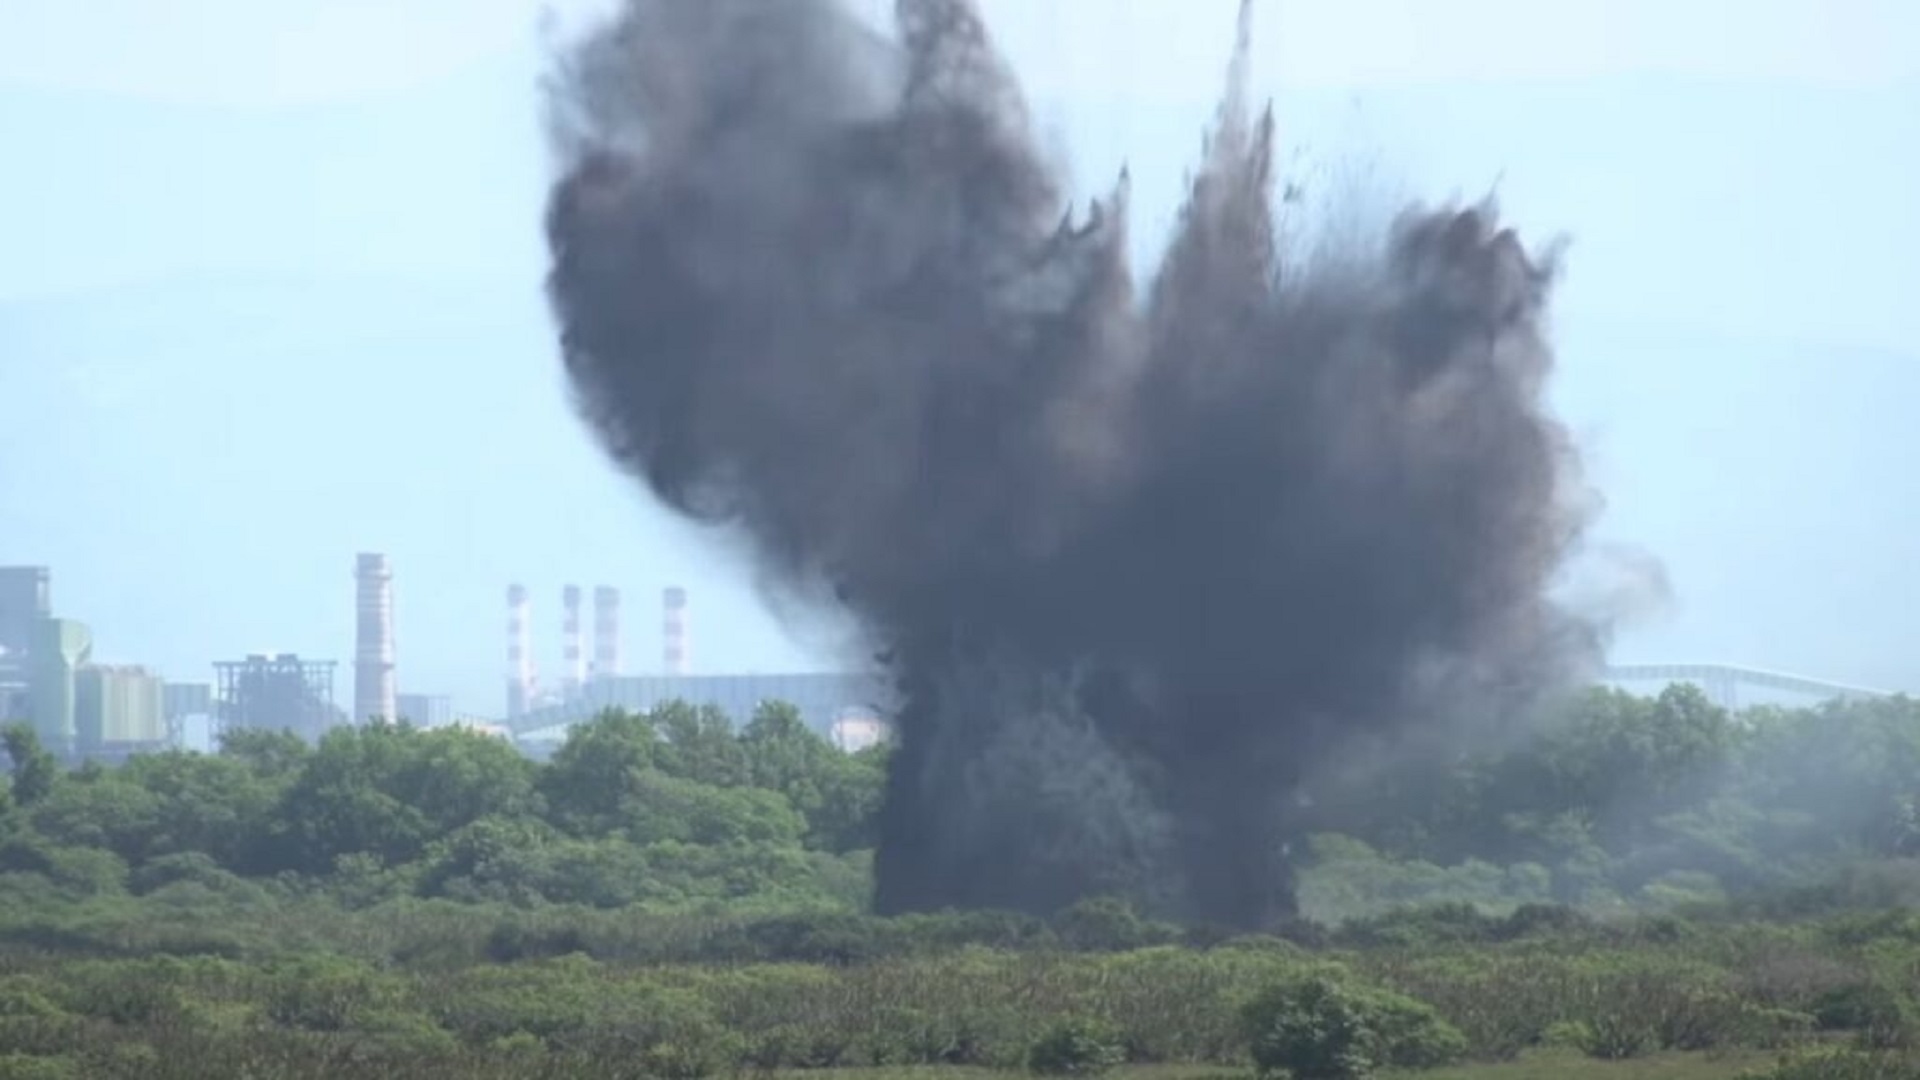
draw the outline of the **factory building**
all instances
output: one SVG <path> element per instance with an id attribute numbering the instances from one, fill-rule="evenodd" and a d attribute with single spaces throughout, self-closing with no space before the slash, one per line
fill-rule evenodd
<path id="1" fill-rule="evenodd" d="M 44 747 L 64 761 L 118 756 L 166 748 L 171 738 L 162 680 L 145 669 L 92 664 L 94 641 L 90 628 L 79 622 L 52 616 L 50 570 L 45 567 L 0 567 L 0 719 L 30 721 Z"/>
<path id="2" fill-rule="evenodd" d="M 883 715 L 892 692 L 886 680 L 880 676 L 842 673 L 659 675 L 613 677 L 593 681 L 578 698 L 528 712 L 512 723 L 515 731 L 561 738 L 564 726 L 584 721 L 609 708 L 641 713 L 675 701 L 718 708 L 738 725 L 745 725 L 764 702 L 784 702 L 794 706 L 808 727 L 825 737 L 859 743 L 878 736 L 856 722 Z"/>
<path id="3" fill-rule="evenodd" d="M 80 750 L 76 679 L 81 669 L 89 662 L 92 652 L 92 634 L 85 625 L 71 620 L 44 618 L 35 625 L 27 651 L 29 674 L 28 714 L 43 746 L 58 757 L 72 759 Z"/>
<path id="4" fill-rule="evenodd" d="M 445 695 L 415 694 L 397 694 L 398 718 L 418 728 L 433 728 L 446 726 L 454 723 L 454 714 L 450 697 Z"/>
<path id="5" fill-rule="evenodd" d="M 857 753 L 884 742 L 890 734 L 889 726 L 870 710 L 854 707 L 844 709 L 826 734 L 835 747 L 846 753 Z"/>
<path id="6" fill-rule="evenodd" d="M 678 585 L 661 589 L 661 652 L 657 674 L 631 675 L 621 673 L 620 592 L 604 585 L 594 589 L 592 662 L 583 672 L 580 608 L 583 592 L 570 584 L 560 592 L 563 675 L 554 691 L 542 694 L 535 680 L 527 588 L 516 584 L 508 589 L 508 729 L 537 743 L 564 737 L 564 729 L 610 709 L 644 713 L 675 701 L 716 708 L 737 724 L 745 725 L 762 705 L 774 701 L 794 705 L 806 726 L 845 749 L 856 750 L 884 738 L 886 728 L 879 720 L 892 696 L 887 680 L 876 675 L 836 673 L 753 674 L 697 674 L 692 671 L 689 592 Z"/>
<path id="7" fill-rule="evenodd" d="M 25 720 L 29 718 L 30 685 L 30 672 L 24 654 L 0 653 L 0 724 Z"/>
<path id="8" fill-rule="evenodd" d="M 213 688 L 210 683 L 184 683 L 166 682 L 163 688 L 165 715 L 169 724 L 176 726 L 189 718 L 211 716 L 214 712 Z"/>
<path id="9" fill-rule="evenodd" d="M 213 738 L 216 713 L 212 683 L 184 683 L 166 682 L 163 687 L 163 701 L 170 742 L 177 748 L 209 751 L 216 749 Z"/>
<path id="10" fill-rule="evenodd" d="M 347 721 L 346 715 L 335 706 L 333 690 L 337 665 L 334 661 L 309 661 L 292 654 L 252 655 L 240 661 L 216 663 L 216 733 L 244 729 L 287 730 L 311 741 Z"/>
<path id="11" fill-rule="evenodd" d="M 40 624 L 51 617 L 50 590 L 50 571 L 44 567 L 0 567 L 0 721 L 25 719 L 29 717 L 32 676 L 30 652 Z"/>
<path id="12" fill-rule="evenodd" d="M 0 567 L 0 646 L 9 656 L 27 653 L 38 624 L 52 615 L 50 599 L 50 570 L 45 567 Z"/>
<path id="13" fill-rule="evenodd" d="M 141 667 L 88 665 L 76 672 L 74 698 L 80 757 L 122 759 L 130 754 L 163 751 L 169 743 L 164 683 L 158 676 Z"/>

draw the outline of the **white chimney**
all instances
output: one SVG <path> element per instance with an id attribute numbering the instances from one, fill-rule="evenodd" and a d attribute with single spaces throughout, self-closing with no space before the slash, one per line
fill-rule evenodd
<path id="1" fill-rule="evenodd" d="M 563 642 L 564 678 L 562 690 L 564 699 L 571 700 L 578 697 L 586 681 L 586 666 L 582 645 L 583 639 L 581 621 L 582 591 L 576 584 L 563 587 L 563 624 L 562 628 Z"/>
<path id="2" fill-rule="evenodd" d="M 616 677 L 621 674 L 621 652 L 619 623 L 621 595 L 617 589 L 605 585 L 595 588 L 594 655 L 591 675 L 595 680 Z"/>
<path id="3" fill-rule="evenodd" d="M 355 660 L 354 723 L 365 723 L 373 718 L 396 721 L 395 651 L 393 642 L 391 568 L 384 554 L 363 553 L 358 556 L 356 572 L 356 598 L 357 630 Z"/>
<path id="4" fill-rule="evenodd" d="M 663 614 L 664 670 L 669 675 L 684 675 L 688 673 L 690 661 L 687 630 L 687 592 L 683 587 L 673 586 L 663 590 Z"/>
<path id="5" fill-rule="evenodd" d="M 536 676 L 530 646 L 530 595 L 523 585 L 516 584 L 509 587 L 507 595 L 509 614 L 507 630 L 508 640 L 507 712 L 510 719 L 521 717 L 530 709 L 535 692 Z"/>

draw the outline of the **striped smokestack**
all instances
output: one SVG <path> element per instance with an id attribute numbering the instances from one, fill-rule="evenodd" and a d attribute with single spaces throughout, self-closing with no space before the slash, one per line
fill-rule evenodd
<path id="1" fill-rule="evenodd" d="M 594 654 L 592 676 L 595 680 L 616 677 L 621 673 L 621 650 L 619 633 L 620 593 L 613 587 L 601 586 L 595 589 Z"/>
<path id="2" fill-rule="evenodd" d="M 582 591 L 577 585 L 568 585 L 563 588 L 562 602 L 563 612 L 563 624 L 562 628 L 564 668 L 563 696 L 570 700 L 578 696 L 585 684 L 586 674 L 581 619 Z"/>
<path id="3" fill-rule="evenodd" d="M 668 675 L 686 675 L 689 667 L 689 654 L 687 638 L 687 594 L 685 588 L 674 586 L 663 589 L 663 621 L 664 669 Z"/>
<path id="4" fill-rule="evenodd" d="M 354 723 L 364 723 L 372 719 L 396 720 L 395 654 L 392 632 L 392 610 L 391 567 L 384 554 L 361 553 L 356 560 L 356 617 L 357 629 L 355 659 Z"/>
<path id="5" fill-rule="evenodd" d="M 528 591 L 522 584 L 510 585 L 507 594 L 509 613 L 507 630 L 508 638 L 507 712 L 510 719 L 517 719 L 529 710 L 535 687 L 535 675 L 530 644 L 530 599 Z"/>

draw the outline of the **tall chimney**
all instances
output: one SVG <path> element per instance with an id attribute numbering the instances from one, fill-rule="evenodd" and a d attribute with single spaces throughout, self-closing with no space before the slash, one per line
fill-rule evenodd
<path id="1" fill-rule="evenodd" d="M 387 556 L 381 554 L 363 553 L 358 555 L 356 571 L 357 621 L 354 708 L 353 723 L 364 723 L 377 717 L 389 721 L 396 721 L 395 652 L 393 639 L 391 569 Z"/>
<path id="2" fill-rule="evenodd" d="M 664 669 L 668 675 L 684 675 L 688 673 L 689 661 L 686 618 L 687 594 L 683 587 L 672 586 L 663 590 L 663 621 Z"/>
<path id="3" fill-rule="evenodd" d="M 529 710 L 535 687 L 535 674 L 530 645 L 530 600 L 528 591 L 523 585 L 515 584 L 509 587 L 507 594 L 509 613 L 507 630 L 508 645 L 507 710 L 509 719 L 517 719 Z"/>
<path id="4" fill-rule="evenodd" d="M 621 674 L 621 651 L 619 633 L 620 592 L 616 589 L 605 585 L 595 588 L 594 652 L 592 674 L 595 680 L 616 677 Z"/>
<path id="5" fill-rule="evenodd" d="M 563 696 L 569 700 L 577 698 L 585 683 L 586 669 L 582 646 L 583 640 L 581 622 L 582 590 L 574 584 L 563 587 L 563 647 L 564 669 Z"/>

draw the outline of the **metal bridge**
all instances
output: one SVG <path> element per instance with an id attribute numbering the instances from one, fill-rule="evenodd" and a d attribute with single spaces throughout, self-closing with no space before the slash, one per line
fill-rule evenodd
<path id="1" fill-rule="evenodd" d="M 1729 710 L 1740 708 L 1740 690 L 1745 687 L 1813 697 L 1822 700 L 1855 700 L 1895 696 L 1893 692 L 1764 670 L 1725 664 L 1702 663 L 1609 665 L 1602 678 L 1609 683 L 1691 682 L 1700 686 L 1715 703 Z"/>

